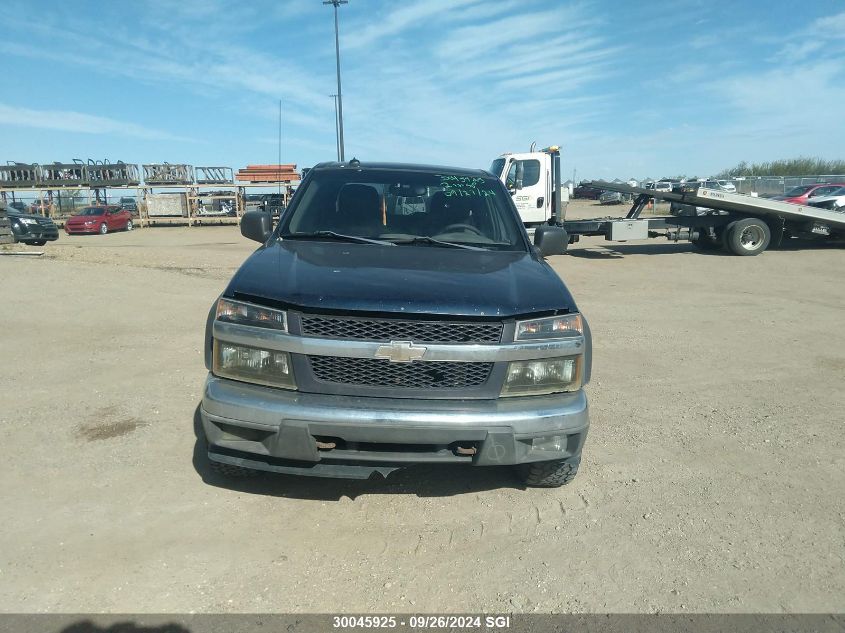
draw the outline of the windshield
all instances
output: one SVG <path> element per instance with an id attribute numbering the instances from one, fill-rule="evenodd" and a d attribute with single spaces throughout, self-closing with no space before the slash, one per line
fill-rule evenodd
<path id="1" fill-rule="evenodd" d="M 283 239 L 312 237 L 333 238 L 340 236 L 372 239 L 399 244 L 415 244 L 433 246 L 445 246 L 444 242 L 492 249 L 525 250 L 521 226 L 499 181 L 491 177 L 389 170 L 339 171 L 314 172 L 312 178 L 298 197 L 293 211 L 284 217 L 279 234 Z"/>
<path id="2" fill-rule="evenodd" d="M 501 177 L 502 170 L 504 166 L 505 162 L 505 158 L 496 158 L 492 163 L 489 172 L 498 178 Z"/>
<path id="3" fill-rule="evenodd" d="M 101 207 L 86 207 L 81 210 L 77 215 L 84 216 L 98 216 L 104 214 L 105 210 Z"/>

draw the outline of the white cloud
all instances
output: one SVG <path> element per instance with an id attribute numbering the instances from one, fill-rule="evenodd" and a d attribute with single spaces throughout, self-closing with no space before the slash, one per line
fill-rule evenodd
<path id="1" fill-rule="evenodd" d="M 48 110 L 38 110 L 11 106 L 0 103 L 0 124 L 13 126 L 45 129 L 88 134 L 112 134 L 149 140 L 190 141 L 190 139 L 174 135 L 168 132 L 154 129 L 128 122 L 72 111 Z"/>
<path id="2" fill-rule="evenodd" d="M 372 45 L 378 41 L 392 35 L 398 34 L 410 28 L 421 27 L 428 27 L 432 21 L 438 21 L 456 9 L 477 3 L 482 0 L 417 0 L 413 2 L 402 3 L 384 15 L 368 15 L 366 24 L 353 23 L 350 29 L 341 28 L 342 32 L 342 46 L 350 48 L 358 48 Z"/>

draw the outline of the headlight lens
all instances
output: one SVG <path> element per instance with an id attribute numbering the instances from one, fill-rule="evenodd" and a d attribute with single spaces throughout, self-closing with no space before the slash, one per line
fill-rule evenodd
<path id="1" fill-rule="evenodd" d="M 514 361 L 509 364 L 506 379 L 501 392 L 501 396 L 539 395 L 579 390 L 581 383 L 581 356 L 568 357 L 526 361 Z"/>
<path id="2" fill-rule="evenodd" d="M 554 339 L 581 336 L 583 335 L 583 323 L 581 314 L 571 314 L 516 322 L 516 340 Z"/>
<path id="3" fill-rule="evenodd" d="M 295 390 L 296 386 L 292 370 L 290 355 L 286 352 L 256 348 L 222 341 L 214 340 L 213 373 L 218 376 L 263 385 Z"/>
<path id="4" fill-rule="evenodd" d="M 286 312 L 224 298 L 219 298 L 216 313 L 216 320 L 223 322 L 287 331 Z"/>

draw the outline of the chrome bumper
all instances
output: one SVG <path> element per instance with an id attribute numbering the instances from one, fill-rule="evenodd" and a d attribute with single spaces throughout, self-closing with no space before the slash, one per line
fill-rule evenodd
<path id="1" fill-rule="evenodd" d="M 383 471 L 415 463 L 466 463 L 476 465 L 504 465 L 579 457 L 589 426 L 587 398 L 583 391 L 567 394 L 486 400 L 430 400 L 323 395 L 268 388 L 215 377 L 209 374 L 205 385 L 201 414 L 211 459 L 266 470 L 328 476 L 365 477 L 375 470 Z M 337 443 L 333 450 L 319 450 L 317 440 Z"/>

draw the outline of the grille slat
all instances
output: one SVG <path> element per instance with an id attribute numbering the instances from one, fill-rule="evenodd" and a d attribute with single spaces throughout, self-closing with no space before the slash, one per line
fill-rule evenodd
<path id="1" fill-rule="evenodd" d="M 341 384 L 393 388 L 422 388 L 455 389 L 481 386 L 488 380 L 494 363 L 480 362 L 469 362 L 465 363 L 444 361 L 426 362 L 396 363 L 380 359 L 351 358 L 327 356 L 308 356 L 313 375 L 321 381 Z"/>
<path id="2" fill-rule="evenodd" d="M 499 343 L 502 336 L 503 324 L 499 322 L 474 323 L 470 322 L 454 322 L 332 317 L 309 315 L 301 315 L 302 335 L 338 339 L 364 339 L 376 341 L 407 340 L 420 343 Z"/>

